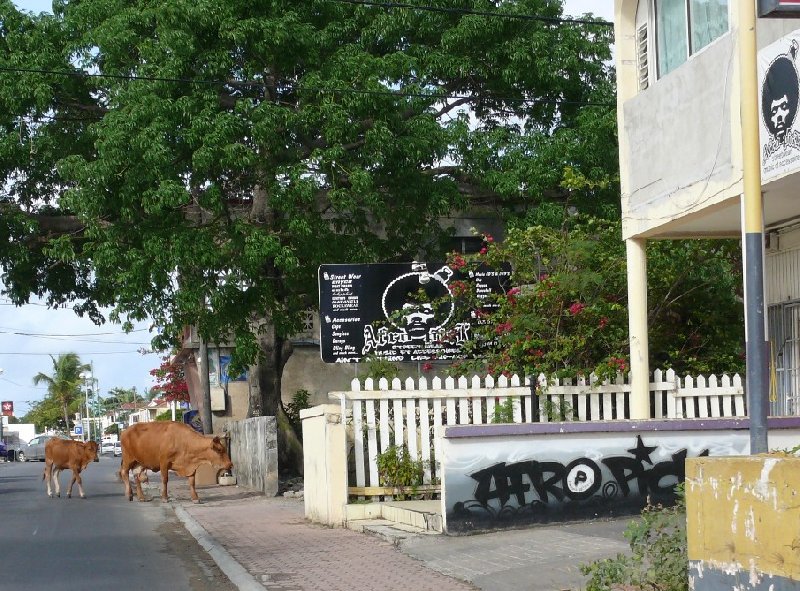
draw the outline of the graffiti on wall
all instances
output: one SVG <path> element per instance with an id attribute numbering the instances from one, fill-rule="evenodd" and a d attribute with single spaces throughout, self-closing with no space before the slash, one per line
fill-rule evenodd
<path id="1" fill-rule="evenodd" d="M 548 513 L 614 512 L 621 509 L 641 507 L 648 498 L 654 502 L 668 502 L 674 499 L 674 486 L 685 479 L 684 462 L 689 451 L 685 448 L 659 457 L 658 446 L 646 446 L 640 434 L 636 436 L 634 447 L 626 450 L 626 454 L 598 458 L 580 457 L 567 461 L 540 461 L 532 459 L 510 463 L 500 462 L 468 474 L 475 483 L 473 499 L 453 503 L 451 515 L 457 519 L 471 518 L 508 519 L 520 518 L 546 520 Z M 705 449 L 696 455 L 704 456 L 710 453 Z"/>

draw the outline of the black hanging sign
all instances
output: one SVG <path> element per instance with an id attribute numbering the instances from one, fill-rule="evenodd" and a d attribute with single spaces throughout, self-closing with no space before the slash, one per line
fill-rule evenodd
<path id="1" fill-rule="evenodd" d="M 477 311 L 459 314 L 454 301 L 466 281 L 473 283 L 483 311 L 495 305 L 489 301 L 489 295 L 505 293 L 509 286 L 511 271 L 510 264 L 494 270 L 484 266 L 462 272 L 442 263 L 407 263 L 321 265 L 318 272 L 320 303 L 321 349 L 322 361 L 329 363 L 355 363 L 368 356 L 394 362 L 462 359 L 467 356 L 463 346 L 473 336 L 473 327 L 481 322 L 482 314 Z"/>

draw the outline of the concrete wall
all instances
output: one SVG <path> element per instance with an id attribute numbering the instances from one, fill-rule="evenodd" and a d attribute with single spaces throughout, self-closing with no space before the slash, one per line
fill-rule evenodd
<path id="1" fill-rule="evenodd" d="M 304 465 L 304 502 L 306 518 L 314 522 L 335 526 L 342 526 L 345 521 L 345 509 L 347 502 L 347 461 L 345 427 L 341 419 L 341 410 L 339 405 L 322 405 L 301 411 L 303 431 Z"/>
<path id="2" fill-rule="evenodd" d="M 715 458 L 694 458 L 686 461 L 687 493 L 687 527 L 690 588 L 696 591 L 744 591 L 749 590 L 784 591 L 800 589 L 800 458 L 774 455 Z"/>
<path id="3" fill-rule="evenodd" d="M 688 64 L 682 66 L 624 104 L 622 130 L 627 139 L 626 151 L 619 156 L 630 164 L 627 191 L 623 196 L 630 217 L 625 217 L 625 237 L 645 232 L 672 217 L 701 209 L 724 199 L 738 196 L 741 164 L 733 153 L 732 134 L 731 98 L 733 90 L 733 67 L 736 54 L 733 36 L 729 33 L 714 42 Z"/>
<path id="4" fill-rule="evenodd" d="M 263 492 L 266 496 L 275 496 L 278 491 L 278 461 L 277 438 L 277 423 L 275 417 L 262 416 L 236 421 L 229 422 L 227 426 L 230 437 L 230 455 L 234 466 L 233 473 L 236 478 L 237 484 Z"/>
<path id="5" fill-rule="evenodd" d="M 456 533 L 524 526 L 530 524 L 638 513 L 649 497 L 652 502 L 672 502 L 674 485 L 684 480 L 684 461 L 687 457 L 740 455 L 749 453 L 749 421 L 745 419 L 691 419 L 687 420 L 456 426 L 446 428 L 442 446 L 442 507 L 445 531 Z M 769 443 L 771 448 L 789 448 L 800 442 L 800 418 L 770 419 Z"/>
<path id="6" fill-rule="evenodd" d="M 623 222 L 623 237 L 670 235 L 670 224 L 676 219 L 697 217 L 710 209 L 736 203 L 742 190 L 742 181 L 738 29 L 738 3 L 731 3 L 729 32 L 714 41 L 667 75 L 657 79 L 651 65 L 648 88 L 638 89 L 638 64 L 636 46 L 636 10 L 641 0 L 615 0 L 615 62 L 618 84 L 618 113 Z M 763 48 L 798 27 L 798 21 L 791 19 L 757 19 L 758 48 Z M 703 235 L 704 231 L 696 226 L 690 234 Z M 655 64 L 654 55 L 651 51 L 651 63 Z M 656 42 L 653 34 L 649 43 Z"/>

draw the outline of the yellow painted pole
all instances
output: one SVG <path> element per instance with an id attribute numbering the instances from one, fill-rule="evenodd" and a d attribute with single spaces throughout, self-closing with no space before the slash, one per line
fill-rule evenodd
<path id="1" fill-rule="evenodd" d="M 743 237 L 745 288 L 746 366 L 746 382 L 750 423 L 751 454 L 767 452 L 768 374 L 768 361 L 764 309 L 763 257 L 763 222 L 759 131 L 756 23 L 756 8 L 754 0 L 740 0 L 739 6 L 740 87 L 743 171 Z"/>

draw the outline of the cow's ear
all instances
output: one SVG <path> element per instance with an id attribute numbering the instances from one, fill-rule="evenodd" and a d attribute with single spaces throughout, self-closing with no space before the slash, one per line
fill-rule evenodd
<path id="1" fill-rule="evenodd" d="M 213 439 L 213 441 L 215 445 L 219 445 L 221 444 L 221 440 L 219 436 L 215 436 Z"/>

